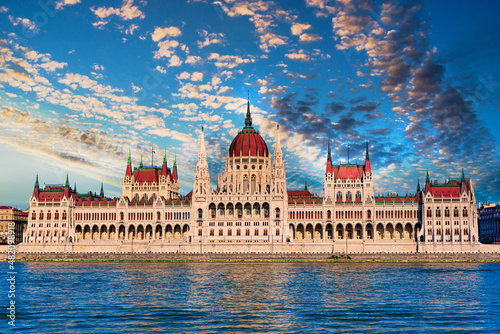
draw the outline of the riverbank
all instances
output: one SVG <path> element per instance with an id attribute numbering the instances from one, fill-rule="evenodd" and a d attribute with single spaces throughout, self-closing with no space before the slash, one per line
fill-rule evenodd
<path id="1" fill-rule="evenodd" d="M 238 261 L 243 262 L 500 262 L 500 253 L 479 253 L 354 253 L 350 254 L 336 253 L 290 253 L 177 253 L 16 253 L 16 261 L 92 261 L 115 262 L 139 261 L 150 262 L 187 262 L 191 261 L 210 262 Z M 7 260 L 7 253 L 0 253 L 0 260 Z"/>

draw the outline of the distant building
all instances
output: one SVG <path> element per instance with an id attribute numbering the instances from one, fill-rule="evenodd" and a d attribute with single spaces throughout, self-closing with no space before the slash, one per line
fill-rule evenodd
<path id="1" fill-rule="evenodd" d="M 479 240 L 484 243 L 500 243 L 500 203 L 496 203 L 490 204 L 487 203 L 480 206 L 478 210 Z"/>
<path id="2" fill-rule="evenodd" d="M 0 206 L 0 239 L 7 241 L 9 230 L 13 224 L 15 236 L 15 244 L 22 242 L 23 233 L 26 229 L 27 224 L 28 216 L 27 212 L 24 212 L 19 209 L 9 206 Z"/>

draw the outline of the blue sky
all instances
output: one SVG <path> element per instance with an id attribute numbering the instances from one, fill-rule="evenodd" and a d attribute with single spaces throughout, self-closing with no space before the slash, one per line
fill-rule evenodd
<path id="1" fill-rule="evenodd" d="M 500 4 L 489 1 L 470 2 L 460 1 L 338 1 L 316 0 L 294 1 L 82 1 L 77 0 L 7 1 L 0 3 L 0 153 L 2 157 L 0 203 L 26 208 L 37 172 L 42 184 L 63 183 L 67 174 L 79 192 L 99 191 L 101 181 L 108 196 L 119 196 L 129 147 L 136 167 L 143 152 L 145 164 L 151 164 L 151 147 L 155 148 L 154 164 L 159 165 L 165 148 L 170 167 L 176 153 L 183 195 L 192 189 L 201 126 L 205 127 L 209 164 L 214 187 L 217 174 L 223 172 L 225 155 L 233 138 L 244 125 L 246 98 L 249 91 L 254 123 L 273 152 L 276 122 L 280 124 L 289 189 L 302 188 L 306 178 L 311 191 L 322 194 L 327 145 L 330 140 L 334 163 L 347 162 L 347 143 L 351 146 L 350 161 L 363 163 L 365 142 L 369 140 L 371 161 L 376 181 L 376 193 L 414 193 L 418 178 L 423 183 L 427 167 L 432 179 L 459 178 L 462 167 L 473 180 L 478 201 L 500 201 L 499 137 L 500 113 L 500 53 L 498 12 Z"/>

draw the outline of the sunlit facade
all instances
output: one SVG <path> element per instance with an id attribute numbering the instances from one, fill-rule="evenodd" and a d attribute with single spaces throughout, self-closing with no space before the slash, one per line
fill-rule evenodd
<path id="1" fill-rule="evenodd" d="M 308 190 L 287 190 L 285 164 L 280 142 L 279 127 L 276 128 L 276 146 L 272 155 L 264 140 L 253 126 L 249 102 L 244 127 L 233 140 L 226 155 L 225 171 L 217 177 L 217 189 L 212 189 L 203 132 L 201 138 L 192 193 L 181 197 L 176 161 L 169 169 L 164 155 L 162 167 L 144 167 L 141 160 L 139 168 L 133 168 L 129 156 L 123 181 L 123 192 L 120 198 L 106 198 L 101 187 L 101 194 L 80 194 L 70 187 L 67 178 L 65 186 L 46 186 L 40 190 L 37 178 L 31 199 L 28 227 L 22 241 L 26 251 L 53 251 L 152 252 L 192 252 L 196 253 L 219 252 L 322 252 L 468 252 L 477 250 L 477 216 L 474 192 L 471 180 L 465 180 L 463 173 L 461 181 L 431 182 L 427 172 L 425 187 L 410 195 L 374 196 L 375 176 L 372 171 L 367 143 L 365 164 L 333 164 L 329 146 L 324 181 L 324 197 L 313 196 Z"/>

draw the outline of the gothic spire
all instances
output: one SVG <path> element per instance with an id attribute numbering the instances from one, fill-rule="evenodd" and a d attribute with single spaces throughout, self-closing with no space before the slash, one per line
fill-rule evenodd
<path id="1" fill-rule="evenodd" d="M 68 173 L 67 173 L 65 185 L 64 187 L 67 188 L 69 188 L 69 184 Z"/>
<path id="2" fill-rule="evenodd" d="M 129 147 L 129 152 L 128 156 L 127 165 L 131 165 L 131 158 L 130 149 Z"/>
<path id="3" fill-rule="evenodd" d="M 245 126 L 247 127 L 251 127 L 252 125 L 252 120 L 250 111 L 249 96 L 248 98 L 247 107 L 247 111 L 245 121 Z"/>
<path id="4" fill-rule="evenodd" d="M 167 165 L 166 150 L 165 148 L 164 150 L 163 165 Z"/>
<path id="5" fill-rule="evenodd" d="M 464 183 L 466 181 L 465 178 L 464 170 L 462 167 L 462 175 L 461 182 Z"/>
<path id="6" fill-rule="evenodd" d="M 202 125 L 202 130 L 200 142 L 200 154 L 204 154 L 206 153 L 205 151 L 204 134 L 204 129 Z"/>
<path id="7" fill-rule="evenodd" d="M 76 194 L 77 192 L 77 188 L 76 183 L 75 181 L 74 188 L 75 189 L 73 189 Z"/>
<path id="8" fill-rule="evenodd" d="M 330 143 L 328 140 L 328 152 L 327 161 L 331 162 L 331 154 Z"/>
<path id="9" fill-rule="evenodd" d="M 426 180 L 426 184 L 430 184 L 430 179 L 428 169 L 427 167 Z"/>
<path id="10" fill-rule="evenodd" d="M 418 178 L 417 187 L 417 194 L 420 193 L 421 190 L 419 180 Z"/>
<path id="11" fill-rule="evenodd" d="M 176 157 L 176 153 L 174 153 L 174 158 L 173 169 L 177 169 Z"/>
<path id="12" fill-rule="evenodd" d="M 139 167 L 142 168 L 143 168 L 143 164 L 142 153 L 141 154 L 141 158 Z"/>
<path id="13" fill-rule="evenodd" d="M 36 176 L 35 186 L 34 184 L 34 189 L 39 189 L 39 188 L 38 173 Z"/>
<path id="14" fill-rule="evenodd" d="M 305 179 L 305 189 L 303 189 L 307 191 L 308 190 L 307 185 L 307 179 Z"/>
<path id="15" fill-rule="evenodd" d="M 280 134 L 279 131 L 279 124 L 277 124 L 277 128 L 276 143 L 276 147 L 275 152 L 281 152 Z"/>
<path id="16" fill-rule="evenodd" d="M 103 183 L 101 182 L 100 197 L 104 197 Z"/>
<path id="17" fill-rule="evenodd" d="M 369 161 L 369 153 L 368 144 L 368 140 L 366 143 L 366 161 Z"/>

